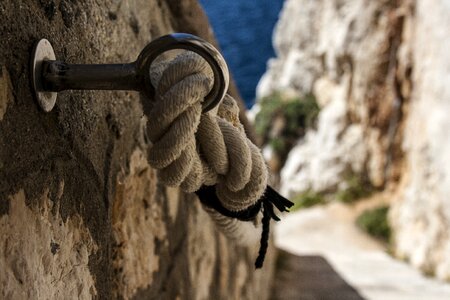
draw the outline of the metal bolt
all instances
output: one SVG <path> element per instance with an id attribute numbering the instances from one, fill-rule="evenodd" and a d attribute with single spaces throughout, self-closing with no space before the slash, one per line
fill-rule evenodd
<path id="1" fill-rule="evenodd" d="M 132 90 L 142 92 L 152 99 L 156 90 L 150 81 L 150 68 L 153 61 L 164 52 L 175 49 L 182 49 L 192 51 L 203 57 L 211 67 L 214 75 L 214 83 L 212 89 L 203 102 L 203 112 L 209 111 L 219 103 L 227 91 L 229 84 L 229 72 L 225 61 L 221 54 L 212 45 L 196 36 L 182 33 L 175 33 L 158 38 L 151 42 L 143 49 L 135 62 L 122 64 L 70 64 L 61 61 L 57 61 L 52 47 L 49 41 L 45 39 L 40 40 L 36 45 L 33 53 L 31 66 L 32 84 L 36 98 L 41 108 L 47 112 L 51 111 L 56 102 L 57 92 L 68 90 Z"/>

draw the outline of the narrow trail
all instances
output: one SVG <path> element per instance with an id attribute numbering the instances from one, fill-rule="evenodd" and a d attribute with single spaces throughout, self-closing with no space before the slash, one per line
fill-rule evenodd
<path id="1" fill-rule="evenodd" d="M 286 257 L 279 260 L 277 276 L 285 280 L 278 280 L 273 290 L 279 290 L 291 288 L 297 290 L 297 295 L 288 295 L 284 298 L 274 296 L 273 299 L 333 299 L 404 300 L 433 300 L 450 299 L 450 284 L 426 277 L 413 267 L 390 256 L 386 251 L 386 247 L 357 228 L 353 223 L 359 210 L 340 203 L 333 203 L 326 206 L 319 206 L 294 212 L 285 216 L 275 229 L 275 244 L 282 250 L 281 255 Z"/>

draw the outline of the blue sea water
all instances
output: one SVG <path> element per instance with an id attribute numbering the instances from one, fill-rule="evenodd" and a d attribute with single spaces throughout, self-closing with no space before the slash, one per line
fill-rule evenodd
<path id="1" fill-rule="evenodd" d="M 255 98 L 255 91 L 257 83 L 265 71 L 268 59 L 275 56 L 272 44 L 272 33 L 284 0 L 200 0 L 201 3 L 211 23 L 217 39 L 230 70 L 236 82 L 240 92 L 248 108 L 253 105 Z"/>

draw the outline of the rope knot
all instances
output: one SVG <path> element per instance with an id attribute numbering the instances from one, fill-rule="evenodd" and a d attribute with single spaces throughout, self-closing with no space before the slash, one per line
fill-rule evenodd
<path id="1" fill-rule="evenodd" d="M 195 192 L 203 185 L 217 185 L 217 194 L 223 206 L 230 210 L 235 211 L 243 210 L 252 205 L 258 200 L 264 191 L 268 176 L 267 169 L 260 151 L 246 136 L 242 125 L 239 121 L 239 109 L 234 99 L 227 94 L 218 108 L 202 115 L 201 103 L 210 90 L 213 82 L 213 73 L 206 61 L 196 54 L 189 51 L 178 56 L 169 63 L 162 63 L 151 70 L 152 80 L 155 84 L 156 90 L 153 106 L 148 115 L 148 136 L 153 144 L 148 153 L 148 158 L 150 165 L 159 170 L 159 178 L 165 184 L 171 186 L 179 186 L 186 192 Z"/>
<path id="2" fill-rule="evenodd" d="M 152 144 L 148 152 L 148 160 L 150 165 L 158 170 L 158 176 L 161 182 L 169 186 L 178 186 L 187 193 L 196 192 L 210 200 L 201 199 L 204 206 L 214 209 L 206 209 L 222 230 L 229 237 L 234 238 L 242 236 L 241 221 L 255 220 L 258 214 L 263 208 L 263 238 L 268 239 L 268 222 L 274 217 L 272 205 L 260 200 L 267 188 L 268 171 L 260 151 L 246 136 L 244 129 L 239 120 L 239 109 L 234 99 L 227 94 L 218 107 L 202 115 L 202 101 L 211 89 L 213 81 L 213 73 L 206 61 L 194 52 L 185 52 L 169 62 L 160 63 L 150 70 L 152 81 L 156 87 L 155 98 L 148 112 L 147 135 Z M 209 204 L 212 198 L 217 199 L 213 205 Z M 265 248 L 261 239 L 261 249 Z"/>

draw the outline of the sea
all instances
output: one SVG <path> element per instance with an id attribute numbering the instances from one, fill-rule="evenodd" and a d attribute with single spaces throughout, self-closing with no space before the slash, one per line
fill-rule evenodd
<path id="1" fill-rule="evenodd" d="M 217 38 L 223 55 L 236 82 L 242 97 L 249 109 L 254 104 L 256 87 L 261 77 L 264 73 L 266 69 L 268 59 L 275 56 L 274 50 L 272 44 L 272 38 L 274 26 L 278 18 L 283 4 L 283 0 L 199 0 L 208 17 Z"/>

